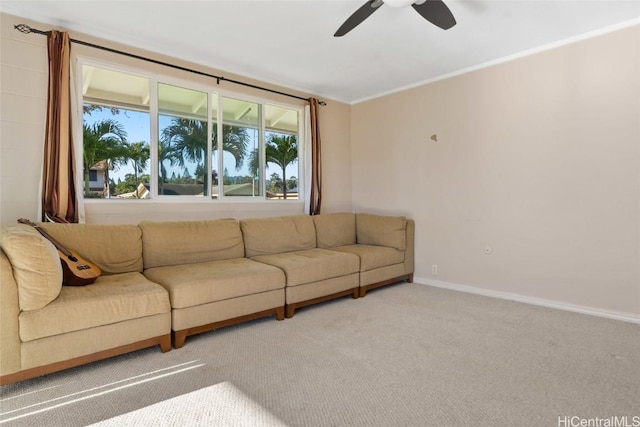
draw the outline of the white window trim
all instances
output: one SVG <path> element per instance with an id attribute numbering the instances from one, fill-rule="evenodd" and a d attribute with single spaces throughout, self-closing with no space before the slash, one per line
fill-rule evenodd
<path id="1" fill-rule="evenodd" d="M 74 143 L 75 153 L 83 153 L 82 127 L 83 121 L 83 112 L 82 107 L 84 103 L 82 66 L 87 65 L 139 76 L 149 80 L 150 88 L 149 112 L 150 116 L 150 137 L 149 146 L 151 151 L 150 162 L 150 198 L 142 200 L 100 199 L 84 198 L 83 191 L 79 191 L 80 200 L 85 204 L 124 204 L 128 205 L 169 204 L 203 204 L 224 205 L 235 204 L 250 205 L 254 204 L 281 205 L 308 205 L 308 188 L 306 167 L 310 163 L 307 158 L 305 124 L 308 120 L 308 107 L 286 103 L 265 97 L 249 95 L 213 85 L 209 85 L 183 78 L 180 78 L 146 70 L 142 68 L 102 60 L 87 56 L 77 55 L 75 71 L 77 112 L 79 125 L 74 127 L 76 137 Z M 208 115 L 209 127 L 212 123 L 213 93 L 217 94 L 218 105 L 217 107 L 218 115 L 217 119 L 218 135 L 222 135 L 222 97 L 228 97 L 259 104 L 262 111 L 268 103 L 269 105 L 298 111 L 298 199 L 272 200 L 266 198 L 266 168 L 262 166 L 260 179 L 262 196 L 241 196 L 225 197 L 222 191 L 215 199 L 211 194 L 202 197 L 157 195 L 158 164 L 157 155 L 159 134 L 158 127 L 158 83 L 168 84 L 208 93 Z M 259 140 L 261 163 L 265 163 L 265 120 L 263 111 L 261 114 Z M 207 140 L 208 172 L 210 177 L 213 171 L 212 158 L 212 140 L 210 132 Z M 82 171 L 83 167 L 82 157 L 77 155 L 77 170 Z M 222 172 L 223 156 L 219 154 L 217 169 Z M 218 138 L 217 152 L 222 153 L 222 138 Z M 83 184 L 83 174 L 78 172 L 78 183 Z"/>

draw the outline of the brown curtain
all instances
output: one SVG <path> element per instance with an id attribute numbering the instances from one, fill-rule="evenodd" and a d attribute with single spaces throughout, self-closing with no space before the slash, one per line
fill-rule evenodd
<path id="1" fill-rule="evenodd" d="M 42 200 L 42 220 L 60 222 L 78 222 L 78 204 L 75 186 L 75 166 L 72 137 L 71 116 L 70 71 L 70 38 L 67 32 L 49 31 L 47 35 L 48 42 L 49 72 L 48 104 L 44 150 Z"/>
<path id="2" fill-rule="evenodd" d="M 318 117 L 319 105 L 318 99 L 314 98 L 309 98 L 310 108 L 311 136 L 311 158 L 312 162 L 311 179 L 311 187 L 310 198 L 309 215 L 315 215 L 320 214 L 322 197 L 322 178 L 321 155 L 321 142 Z"/>

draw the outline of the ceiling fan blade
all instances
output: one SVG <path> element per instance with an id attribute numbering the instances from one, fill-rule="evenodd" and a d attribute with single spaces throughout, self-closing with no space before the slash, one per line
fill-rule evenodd
<path id="1" fill-rule="evenodd" d="M 384 2 L 380 0 L 369 0 L 348 18 L 336 32 L 333 37 L 340 37 L 346 34 L 362 22 L 377 10 Z"/>
<path id="2" fill-rule="evenodd" d="M 446 30 L 456 25 L 456 21 L 453 15 L 447 6 L 440 0 L 427 0 L 421 4 L 412 4 L 412 7 L 424 18 L 433 24 L 445 30 Z"/>

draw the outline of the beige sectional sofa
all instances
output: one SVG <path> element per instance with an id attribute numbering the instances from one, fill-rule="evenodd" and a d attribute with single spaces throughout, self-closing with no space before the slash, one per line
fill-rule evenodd
<path id="1" fill-rule="evenodd" d="M 256 318 L 274 315 L 278 320 L 293 316 L 297 308 L 340 296 L 363 297 L 368 289 L 404 280 L 412 281 L 414 222 L 407 218 L 347 213 L 312 216 L 301 215 L 267 218 L 169 222 L 142 222 L 137 225 L 119 225 L 39 224 L 53 238 L 97 265 L 103 272 L 95 283 L 84 287 L 62 286 L 62 270 L 56 249 L 34 229 L 24 224 L 2 228 L 0 263 L 0 384 L 15 382 L 158 344 L 163 352 L 182 347 L 187 336 Z"/>

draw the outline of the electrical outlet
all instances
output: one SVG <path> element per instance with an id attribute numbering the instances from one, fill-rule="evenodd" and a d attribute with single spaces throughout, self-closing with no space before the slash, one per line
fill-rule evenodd
<path id="1" fill-rule="evenodd" d="M 438 274 L 438 266 L 437 264 L 433 264 L 432 267 L 432 275 L 437 276 Z"/>

